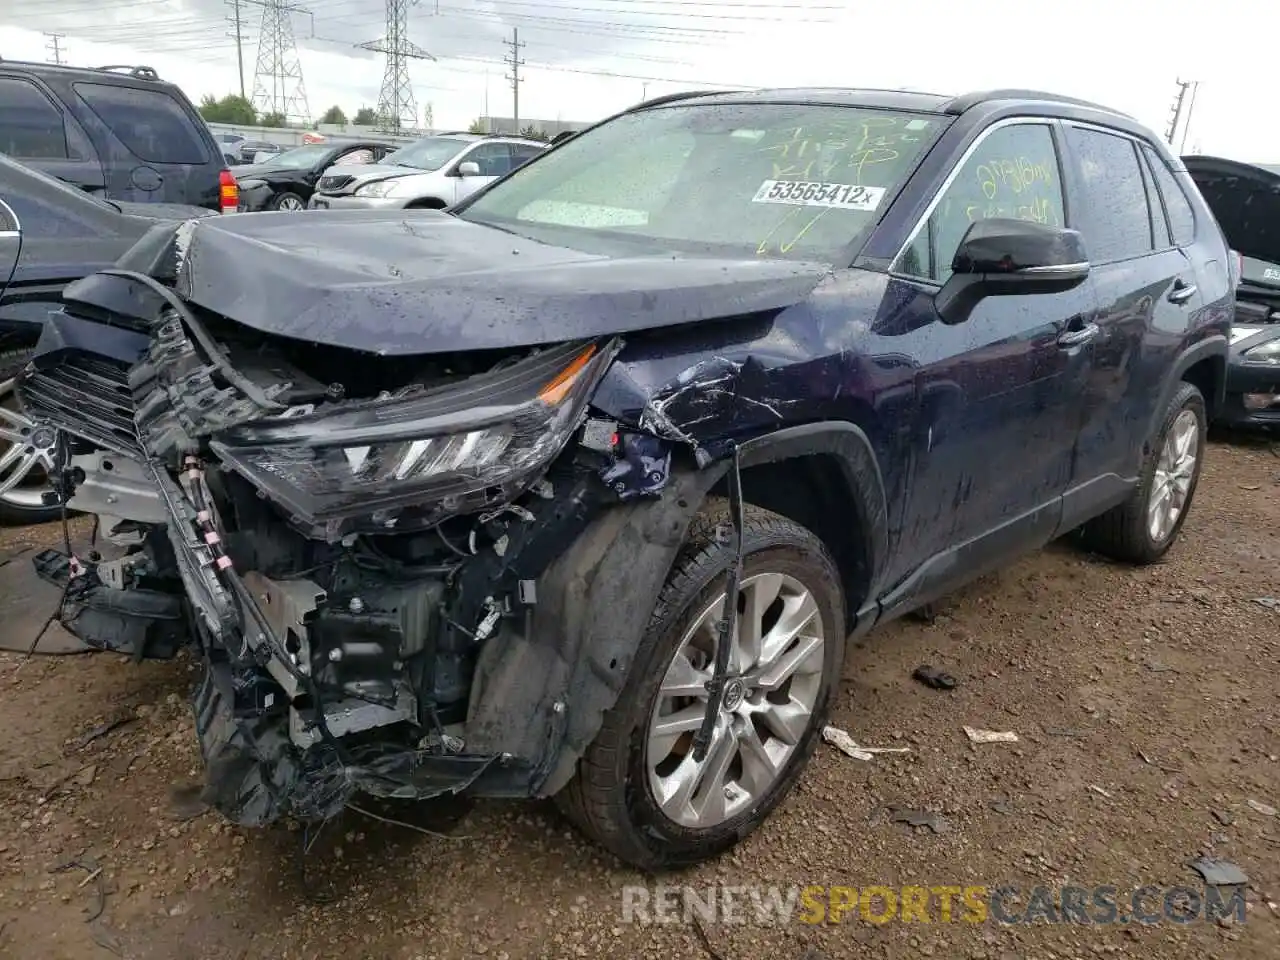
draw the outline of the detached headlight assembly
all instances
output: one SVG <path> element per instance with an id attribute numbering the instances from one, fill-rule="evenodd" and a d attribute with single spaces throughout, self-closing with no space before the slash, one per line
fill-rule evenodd
<path id="1" fill-rule="evenodd" d="M 383 198 L 389 196 L 394 188 L 397 184 L 399 178 L 390 178 L 363 185 L 355 190 L 355 196 L 375 198 Z"/>
<path id="2" fill-rule="evenodd" d="M 1280 339 L 1274 339 L 1245 350 L 1242 357 L 1247 362 L 1274 364 L 1280 364 Z"/>
<path id="3" fill-rule="evenodd" d="M 434 525 L 456 514 L 474 512 L 510 501 L 538 476 L 561 451 L 579 422 L 591 393 L 621 345 L 615 340 L 602 343 L 574 343 L 551 347 L 508 366 L 446 386 L 381 400 L 352 403 L 331 411 L 259 421 L 225 432 L 209 444 L 217 456 L 284 509 L 293 524 L 310 537 L 333 542 L 353 533 L 396 532 Z"/>

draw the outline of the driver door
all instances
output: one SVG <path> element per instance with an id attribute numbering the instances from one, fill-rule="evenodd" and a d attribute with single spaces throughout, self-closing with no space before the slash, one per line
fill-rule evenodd
<path id="1" fill-rule="evenodd" d="M 1096 311 L 1094 288 L 1088 281 L 1067 292 L 986 297 L 961 324 L 948 325 L 938 316 L 935 298 L 950 276 L 953 254 L 972 222 L 989 218 L 1027 219 L 1053 226 L 1068 226 L 1053 122 L 1028 119 L 987 128 L 944 184 L 937 204 L 895 265 L 895 274 L 911 277 L 905 296 L 917 305 L 900 349 L 917 359 L 916 383 L 920 406 L 910 487 L 894 569 L 905 575 L 923 563 L 942 579 L 960 570 L 989 569 L 1052 538 L 1062 514 L 1061 499 L 1070 482 L 1079 425 L 1079 408 L 1091 359 L 1086 333 Z"/>

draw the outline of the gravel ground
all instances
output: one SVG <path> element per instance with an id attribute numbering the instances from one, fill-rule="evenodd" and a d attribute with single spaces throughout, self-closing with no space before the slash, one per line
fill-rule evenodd
<path id="1" fill-rule="evenodd" d="M 725 858 L 663 882 L 705 886 L 878 885 L 1114 885 L 1123 903 L 1137 886 L 1200 885 L 1187 863 L 1201 854 L 1227 859 L 1248 874 L 1245 922 L 1128 924 L 870 923 L 853 911 L 840 923 L 627 923 L 622 888 L 654 881 L 619 866 L 573 833 L 549 805 L 487 802 L 395 808 L 392 815 L 437 833 L 431 836 L 350 811 L 320 833 L 304 861 L 297 829 L 241 830 L 190 808 L 185 789 L 200 778 L 200 761 L 185 696 L 194 671 L 190 660 L 136 665 L 105 655 L 0 660 L 0 955 L 27 958 L 420 958 L 705 957 L 711 960 L 860 957 L 1028 958 L 1280 957 L 1280 733 L 1280 613 L 1251 599 L 1280 594 L 1280 450 L 1237 438 L 1211 446 L 1198 498 L 1181 541 L 1162 564 L 1135 571 L 1056 545 L 952 597 L 932 623 L 905 622 L 877 631 L 847 657 L 845 681 L 832 721 L 864 744 L 910 749 L 859 761 L 823 745 L 797 791 L 760 831 Z M 960 681 L 954 691 L 929 690 L 911 680 L 912 669 L 925 662 L 944 667 Z M 57 543 L 58 530 L 40 527 L 0 538 L 0 559 L 18 544 Z M 964 726 L 1017 732 L 1018 743 L 970 744 Z M 940 831 L 893 821 L 896 807 L 940 814 Z M 12 593 L 0 568 L 0 615 L 11 623 Z M 129 721 L 82 746 L 81 735 L 116 718 Z"/>

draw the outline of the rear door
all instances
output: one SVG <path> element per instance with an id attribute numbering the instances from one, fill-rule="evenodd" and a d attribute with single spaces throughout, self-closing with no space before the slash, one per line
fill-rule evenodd
<path id="1" fill-rule="evenodd" d="M 105 189 L 104 171 L 91 142 L 74 118 L 69 115 L 47 88 L 32 78 L 0 69 L 0 152 L 92 193 L 101 194 Z"/>
<path id="2" fill-rule="evenodd" d="M 1071 485 L 1089 492 L 1068 499 L 1068 513 L 1092 514 L 1101 505 L 1098 498 L 1115 500 L 1138 474 L 1155 398 L 1159 397 L 1164 377 L 1202 300 L 1193 263 L 1174 242 L 1160 198 L 1143 158 L 1141 141 L 1117 131 L 1067 121 L 1066 132 L 1074 208 L 1078 211 L 1086 249 L 1092 265 L 1091 280 L 1099 305 L 1088 384 L 1080 403 L 1081 431 Z"/>
<path id="3" fill-rule="evenodd" d="M 222 154 L 202 120 L 167 84 L 124 78 L 105 78 L 101 81 L 77 81 L 71 85 L 82 115 L 97 129 L 92 133 L 107 164 L 107 197 L 116 200 L 184 204 L 219 209 L 219 174 L 223 167 Z"/>

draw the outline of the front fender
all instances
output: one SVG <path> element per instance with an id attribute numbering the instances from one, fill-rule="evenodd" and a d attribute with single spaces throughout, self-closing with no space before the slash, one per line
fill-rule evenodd
<path id="1" fill-rule="evenodd" d="M 605 713 L 618 699 L 661 589 L 686 538 L 689 525 L 715 483 L 726 473 L 726 461 L 701 470 L 675 469 L 660 499 L 617 506 L 601 514 L 537 580 L 538 600 L 523 627 L 509 627 L 489 641 L 481 653 L 473 681 L 467 725 L 468 752 L 514 755 L 534 763 L 529 792 L 538 796 L 552 796 L 571 779 L 578 759 L 599 731 Z"/>

